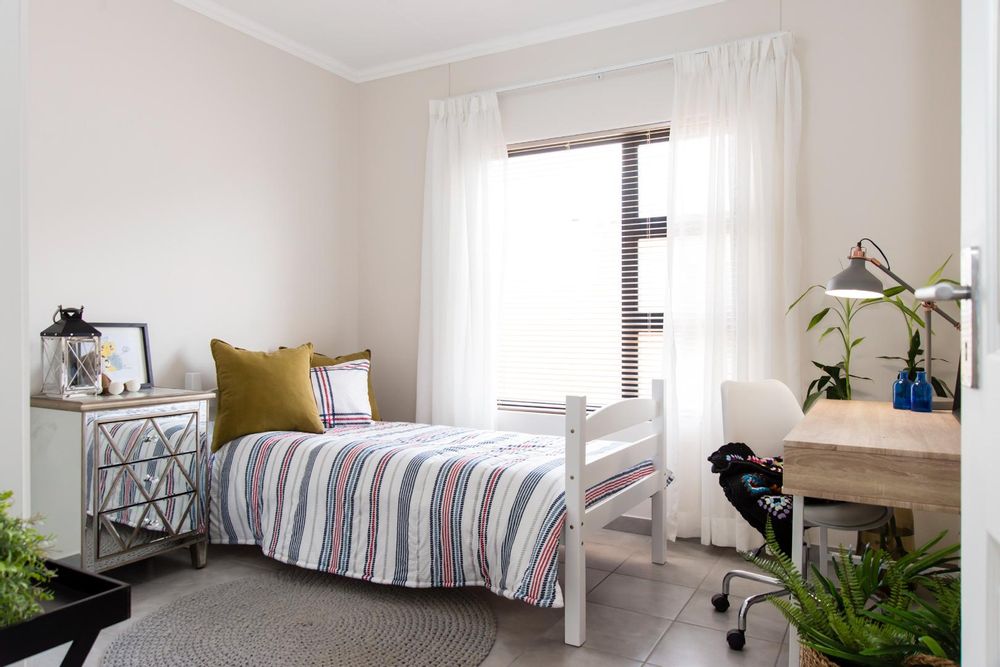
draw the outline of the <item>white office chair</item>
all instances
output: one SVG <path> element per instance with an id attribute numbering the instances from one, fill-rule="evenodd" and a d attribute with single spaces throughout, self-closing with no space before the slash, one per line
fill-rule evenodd
<path id="1" fill-rule="evenodd" d="M 791 390 L 781 382 L 773 379 L 757 382 L 723 382 L 721 388 L 724 442 L 744 442 L 760 457 L 775 457 L 783 455 L 783 439 L 804 415 Z M 858 532 L 880 528 L 892 518 L 891 508 L 851 503 L 834 503 L 804 506 L 804 526 L 820 529 L 819 568 L 823 576 L 828 576 L 829 552 L 828 529 Z M 740 651 L 745 643 L 746 619 L 750 607 L 771 597 L 788 594 L 785 589 L 749 596 L 742 602 L 738 617 L 738 627 L 727 634 L 727 640 L 731 648 Z M 758 573 L 732 569 L 723 578 L 722 592 L 713 596 L 712 603 L 717 611 L 724 612 L 729 608 L 728 598 L 731 579 L 738 578 L 779 585 L 779 580 Z"/>

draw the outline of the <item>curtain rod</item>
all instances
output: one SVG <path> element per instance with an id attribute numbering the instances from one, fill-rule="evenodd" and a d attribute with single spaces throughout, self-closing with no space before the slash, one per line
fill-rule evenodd
<path id="1" fill-rule="evenodd" d="M 720 46 L 730 42 L 725 42 L 695 50 L 678 52 L 663 56 L 653 57 L 617 65 L 602 67 L 575 73 L 495 88 L 490 91 L 499 94 L 523 90 L 613 73 L 620 71 L 671 61 L 681 55 L 706 53 L 716 46 Z M 752 39 L 770 39 L 787 33 L 787 31 L 780 31 L 761 35 L 743 38 L 734 41 L 740 41 Z"/>

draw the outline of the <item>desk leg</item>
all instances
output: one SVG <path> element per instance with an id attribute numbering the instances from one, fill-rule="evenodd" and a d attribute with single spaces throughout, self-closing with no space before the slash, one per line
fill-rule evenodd
<path id="1" fill-rule="evenodd" d="M 803 567 L 804 517 L 804 497 L 796 495 L 792 497 L 792 516 L 791 559 L 796 566 L 801 572 Z M 797 632 L 793 626 L 789 627 L 789 667 L 799 667 L 799 646 Z"/>

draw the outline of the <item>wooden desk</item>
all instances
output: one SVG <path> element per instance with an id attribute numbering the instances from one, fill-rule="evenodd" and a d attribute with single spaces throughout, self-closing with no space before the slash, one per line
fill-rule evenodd
<path id="1" fill-rule="evenodd" d="M 960 425 L 950 412 L 918 413 L 894 409 L 888 402 L 821 400 L 785 438 L 783 488 L 785 494 L 923 510 L 958 513 L 960 509 Z"/>
<path id="2" fill-rule="evenodd" d="M 809 497 L 933 511 L 958 513 L 960 509 L 960 425 L 951 413 L 917 413 L 893 409 L 889 402 L 820 400 L 784 440 L 783 492 L 792 496 L 792 559 L 801 570 L 803 563 L 803 524 L 804 498 Z M 789 667 L 798 667 L 799 651 L 796 631 L 790 628 Z"/>

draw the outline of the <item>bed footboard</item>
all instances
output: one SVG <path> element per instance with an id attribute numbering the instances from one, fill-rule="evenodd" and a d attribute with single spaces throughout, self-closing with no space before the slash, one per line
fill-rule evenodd
<path id="1" fill-rule="evenodd" d="M 666 455 L 662 380 L 653 380 L 651 399 L 635 398 L 613 403 L 587 416 L 585 396 L 568 396 L 566 404 L 566 463 L 565 478 L 567 515 L 564 529 L 566 550 L 564 595 L 565 603 L 565 644 L 580 646 L 586 641 L 586 533 L 600 528 L 646 499 L 651 501 L 652 529 L 651 561 L 658 564 L 665 564 L 667 545 L 665 530 L 666 489 L 669 482 Z M 587 507 L 585 497 L 587 489 L 646 460 L 653 460 L 654 473 L 636 481 L 613 495 Z M 625 446 L 602 456 L 587 460 L 587 443 L 619 433 L 614 439 L 629 442 Z"/>

